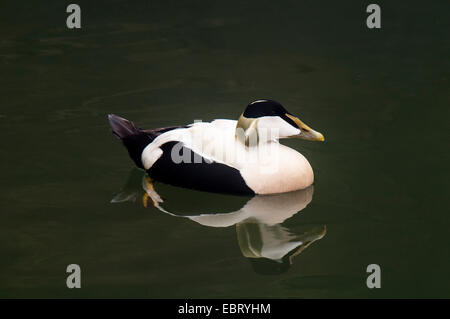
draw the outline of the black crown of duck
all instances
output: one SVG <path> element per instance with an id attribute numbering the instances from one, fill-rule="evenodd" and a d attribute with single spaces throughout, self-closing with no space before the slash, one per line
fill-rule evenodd
<path id="1" fill-rule="evenodd" d="M 305 188 L 312 184 L 314 180 L 312 167 L 304 156 L 295 150 L 279 143 L 280 138 L 295 138 L 314 141 L 324 141 L 323 135 L 312 129 L 285 109 L 280 103 L 272 100 L 257 100 L 248 105 L 238 120 L 217 119 L 211 122 L 202 122 L 185 125 L 152 129 L 141 129 L 136 127 L 133 122 L 112 114 L 108 116 L 113 133 L 126 147 L 131 158 L 139 168 L 144 169 L 152 179 L 177 186 L 212 192 L 242 194 L 271 194 L 287 192 Z"/>

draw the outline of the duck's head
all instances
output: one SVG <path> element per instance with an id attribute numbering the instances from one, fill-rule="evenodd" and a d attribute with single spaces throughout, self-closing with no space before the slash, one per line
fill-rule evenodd
<path id="1" fill-rule="evenodd" d="M 247 145 L 253 145 L 259 142 L 282 138 L 296 138 L 313 141 L 324 141 L 324 136 L 320 133 L 312 129 L 285 109 L 280 103 L 272 100 L 258 100 L 249 104 L 241 115 L 237 123 L 236 132 L 236 138 Z"/>

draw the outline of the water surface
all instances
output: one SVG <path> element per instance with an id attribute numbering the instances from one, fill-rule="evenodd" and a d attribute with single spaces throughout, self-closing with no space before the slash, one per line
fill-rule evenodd
<path id="1" fill-rule="evenodd" d="M 2 175 L 0 181 L 0 297 L 282 297 L 287 298 L 338 297 L 368 298 L 391 297 L 449 297 L 448 194 L 449 24 L 448 1 L 379 3 L 382 8 L 382 30 L 370 30 L 365 27 L 365 4 L 361 2 L 304 1 L 240 3 L 201 1 L 177 2 L 77 1 L 82 9 L 82 30 L 68 30 L 65 26 L 65 1 L 3 2 L 0 6 L 0 129 L 2 136 L 0 144 Z M 162 184 L 154 185 L 165 201 L 164 208 L 175 216 L 142 204 L 142 173 L 134 170 L 126 152 L 110 132 L 106 116 L 110 112 L 129 118 L 145 129 L 223 118 L 236 119 L 248 103 L 261 97 L 279 100 L 288 110 L 325 135 L 327 142 L 283 141 L 309 158 L 316 177 L 313 189 L 290 198 L 300 211 L 285 210 L 289 201 L 282 198 L 263 199 L 263 208 L 273 204 L 273 215 L 259 209 L 242 212 L 244 206 L 260 199 L 195 192 Z M 82 289 L 66 289 L 66 266 L 75 262 L 82 267 Z M 366 266 L 373 263 L 382 266 L 382 289 L 370 290 L 366 287 Z M 125 188 L 135 193 L 129 202 L 111 203 Z M 197 218 L 202 212 L 228 214 L 225 220 Z"/>

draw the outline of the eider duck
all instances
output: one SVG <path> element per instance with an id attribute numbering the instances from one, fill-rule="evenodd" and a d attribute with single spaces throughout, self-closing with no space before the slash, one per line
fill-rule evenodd
<path id="1" fill-rule="evenodd" d="M 312 167 L 304 156 L 295 150 L 279 143 L 280 138 L 296 138 L 314 141 L 324 141 L 324 136 L 306 125 L 301 120 L 290 113 L 278 102 L 271 100 L 257 100 L 248 105 L 237 121 L 218 119 L 211 122 L 197 122 L 184 126 L 177 126 L 148 130 L 137 128 L 133 122 L 112 114 L 108 115 L 113 134 L 122 141 L 136 165 L 147 172 L 150 178 L 161 182 L 177 186 L 212 192 L 238 194 L 275 194 L 303 189 L 311 185 L 314 179 Z"/>

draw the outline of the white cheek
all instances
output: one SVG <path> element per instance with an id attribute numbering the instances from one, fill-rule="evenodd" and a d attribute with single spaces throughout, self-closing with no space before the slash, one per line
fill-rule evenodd
<path id="1" fill-rule="evenodd" d="M 279 117 L 275 116 L 273 117 L 263 117 L 258 120 L 258 133 L 263 130 L 266 130 L 265 134 L 269 134 L 276 138 L 280 138 L 287 137 L 300 134 L 300 130 L 294 127 Z"/>
<path id="2" fill-rule="evenodd" d="M 281 122 L 280 125 L 280 137 L 287 137 L 300 134 L 300 129 L 294 127 L 282 119 L 280 117 L 279 121 Z"/>

